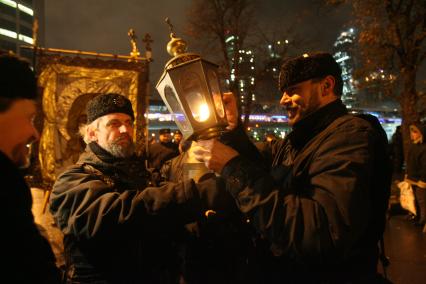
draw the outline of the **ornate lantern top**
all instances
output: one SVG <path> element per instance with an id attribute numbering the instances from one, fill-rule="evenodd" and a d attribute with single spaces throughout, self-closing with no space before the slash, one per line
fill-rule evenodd
<path id="1" fill-rule="evenodd" d="M 173 26 L 170 21 L 169 18 L 164 19 L 169 26 L 170 32 L 170 37 L 171 39 L 167 45 L 167 50 L 170 55 L 175 57 L 186 52 L 187 45 L 185 41 L 180 38 L 177 38 L 173 30 Z"/>
<path id="2" fill-rule="evenodd" d="M 168 17 L 165 20 L 165 21 L 169 27 L 170 31 L 170 40 L 167 45 L 167 51 L 173 58 L 168 61 L 165 66 L 165 71 L 171 68 L 179 65 L 196 59 L 200 59 L 200 55 L 192 53 L 187 53 L 187 42 L 175 35 L 173 27 Z"/>

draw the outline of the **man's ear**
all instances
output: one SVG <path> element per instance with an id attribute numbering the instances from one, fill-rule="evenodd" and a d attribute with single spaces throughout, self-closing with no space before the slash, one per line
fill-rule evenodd
<path id="1" fill-rule="evenodd" d="M 99 139 L 97 139 L 97 135 L 96 128 L 90 125 L 86 128 L 86 136 L 90 142 L 96 141 L 95 142 Z"/>
<path id="2" fill-rule="evenodd" d="M 334 93 L 335 80 L 333 76 L 331 76 L 329 75 L 324 78 L 323 89 L 322 95 L 325 96 L 331 93 L 335 94 Z"/>

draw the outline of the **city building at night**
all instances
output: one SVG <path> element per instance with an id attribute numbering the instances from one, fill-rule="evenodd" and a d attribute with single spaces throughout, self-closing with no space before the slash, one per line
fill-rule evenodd
<path id="1" fill-rule="evenodd" d="M 341 32 L 334 44 L 334 51 L 333 55 L 335 59 L 340 66 L 342 70 L 343 87 L 343 91 L 342 100 L 347 107 L 350 108 L 358 107 L 357 91 L 354 85 L 353 73 L 354 69 L 355 62 L 353 54 L 353 48 L 355 43 L 356 37 L 356 33 L 354 28 L 350 28 Z"/>
<path id="2" fill-rule="evenodd" d="M 267 48 L 267 55 L 268 57 L 266 61 L 265 68 L 265 73 L 266 73 L 275 80 L 277 81 L 279 76 L 280 68 L 283 60 L 283 56 L 282 55 L 287 53 L 288 52 L 289 44 L 290 43 L 288 39 L 284 39 L 268 43 Z"/>
<path id="3" fill-rule="evenodd" d="M 44 32 L 44 0 L 18 0 L 14 1 L 10 0 L 0 0 L 0 49 L 11 51 L 23 57 L 30 59 L 32 59 L 32 50 L 22 48 L 23 45 L 32 45 L 34 41 L 33 36 L 33 27 L 34 19 L 37 18 L 39 28 L 37 34 L 38 45 L 43 45 L 44 39 L 43 30 Z"/>
<path id="4" fill-rule="evenodd" d="M 388 74 L 382 69 L 372 72 L 367 77 L 356 80 L 353 75 L 355 69 L 359 67 L 356 60 L 357 55 L 355 55 L 357 34 L 355 28 L 349 28 L 341 32 L 334 43 L 333 56 L 342 69 L 343 89 L 342 101 L 352 113 L 370 113 L 378 118 L 386 132 L 389 139 L 395 130 L 396 126 L 401 124 L 400 114 L 398 112 L 398 107 L 389 97 L 385 96 L 383 86 L 390 82 L 394 79 L 394 75 Z"/>
<path id="5" fill-rule="evenodd" d="M 255 86 L 256 97 L 251 106 L 251 112 L 248 123 L 247 130 L 248 134 L 256 141 L 262 141 L 266 134 L 274 133 L 278 137 L 282 138 L 291 130 L 287 123 L 287 117 L 285 111 L 279 104 L 281 94 L 277 86 L 280 69 L 284 56 L 289 54 L 290 42 L 286 37 L 266 42 L 262 49 L 262 53 L 256 56 L 258 62 L 262 62 L 257 67 Z"/>
<path id="6" fill-rule="evenodd" d="M 237 37 L 233 35 L 228 35 L 226 39 L 227 49 L 230 60 L 231 71 L 230 78 L 226 80 L 228 84 L 237 84 L 239 90 L 240 96 L 240 102 L 242 107 L 242 111 L 244 114 L 244 107 L 251 104 L 256 101 L 256 96 L 254 91 L 255 81 L 255 56 L 253 51 L 248 49 L 240 49 L 237 51 L 235 50 L 236 46 Z M 235 56 L 235 52 L 237 56 Z"/>

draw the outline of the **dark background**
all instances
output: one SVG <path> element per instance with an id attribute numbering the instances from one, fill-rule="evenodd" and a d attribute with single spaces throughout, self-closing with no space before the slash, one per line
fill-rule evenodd
<path id="1" fill-rule="evenodd" d="M 127 55 L 131 52 L 131 47 L 127 33 L 130 27 L 135 29 L 138 39 L 138 45 L 142 55 L 144 50 L 141 40 L 146 33 L 150 33 L 154 41 L 152 45 L 154 61 L 151 65 L 151 81 L 155 84 L 162 72 L 165 62 L 170 58 L 166 51 L 166 45 L 169 39 L 169 30 L 163 19 L 169 17 L 175 27 L 175 33 L 182 38 L 186 23 L 186 17 L 192 0 L 72 0 L 45 0 L 45 47 L 101 52 Z M 341 31 L 349 26 L 350 14 L 350 9 L 346 8 L 336 10 L 323 8 L 317 0 L 300 0 L 296 1 L 288 0 L 264 0 L 259 2 L 257 9 L 259 25 L 268 28 L 275 29 L 280 26 L 285 30 L 289 27 L 293 27 L 295 33 L 309 41 L 309 46 L 300 48 L 300 55 L 307 50 L 318 50 L 331 51 L 334 42 Z M 188 42 L 191 52 L 191 40 L 185 38 Z"/>

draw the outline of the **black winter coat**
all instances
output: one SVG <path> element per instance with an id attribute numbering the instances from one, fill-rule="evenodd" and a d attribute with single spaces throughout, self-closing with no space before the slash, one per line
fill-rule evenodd
<path id="1" fill-rule="evenodd" d="M 0 199 L 3 203 L 0 207 L 0 215 L 3 221 L 2 225 L 3 229 L 0 239 L 0 250 L 3 261 L 0 270 L 0 282 L 17 283 L 60 283 L 60 273 L 55 264 L 55 258 L 51 248 L 47 240 L 41 236 L 35 223 L 32 211 L 32 198 L 30 190 L 18 169 L 7 156 L 0 152 L 0 179 L 2 182 L 0 193 Z"/>
<path id="2" fill-rule="evenodd" d="M 406 170 L 407 178 L 416 182 L 421 181 L 426 182 L 426 126 L 419 124 L 417 126 L 421 132 L 423 138 L 423 142 L 415 144 L 411 143 L 409 147 L 408 152 L 406 164 Z"/>
<path id="3" fill-rule="evenodd" d="M 263 260 L 263 268 L 262 283 L 369 283 L 375 276 L 377 261 L 377 243 L 383 232 L 390 185 L 390 169 L 386 154 L 387 142 L 385 134 L 377 119 L 369 117 L 359 118 L 346 114 L 346 109 L 339 100 L 324 107 L 295 125 L 292 132 L 282 141 L 276 143 L 272 150 L 273 164 L 269 171 L 265 170 L 241 156 L 234 158 L 223 168 L 222 175 L 227 181 L 227 188 L 236 199 L 241 211 L 247 213 L 256 229 L 266 237 L 270 244 L 271 255 Z M 241 140 L 239 142 L 234 147 L 241 147 Z"/>
<path id="4" fill-rule="evenodd" d="M 149 167 L 159 170 L 165 162 L 179 155 L 179 152 L 178 145 L 172 142 L 162 143 L 164 142 L 160 142 L 149 145 L 149 152 L 147 156 L 148 164 L 149 162 Z"/>
<path id="5" fill-rule="evenodd" d="M 186 284 L 214 284 L 218 283 L 227 284 L 247 284 L 254 283 L 251 271 L 250 253 L 252 249 L 251 235 L 251 231 L 243 215 L 238 209 L 232 197 L 228 194 L 230 206 L 229 205 L 224 215 L 219 212 L 215 215 L 201 220 L 195 223 L 187 224 L 184 232 L 183 230 L 183 239 L 181 248 L 182 266 L 182 274 Z M 174 181 L 184 180 L 184 165 L 188 159 L 188 152 L 183 152 L 178 156 L 166 162 L 161 169 L 161 175 L 165 180 Z M 220 184 L 225 190 L 225 182 L 219 177 Z"/>
<path id="6" fill-rule="evenodd" d="M 209 194 L 206 189 L 215 184 L 215 180 L 210 180 L 196 186 L 192 180 L 178 183 L 168 183 L 158 187 L 147 187 L 147 173 L 140 159 L 135 157 L 130 159 L 117 159 L 92 142 L 81 156 L 77 164 L 71 167 L 59 176 L 53 188 L 50 209 L 59 227 L 64 233 L 64 243 L 67 266 L 68 279 L 82 283 L 136 283 L 176 283 L 178 263 L 176 261 L 173 238 L 177 229 L 197 218 L 203 206 L 201 200 L 204 200 L 204 193 Z"/>

